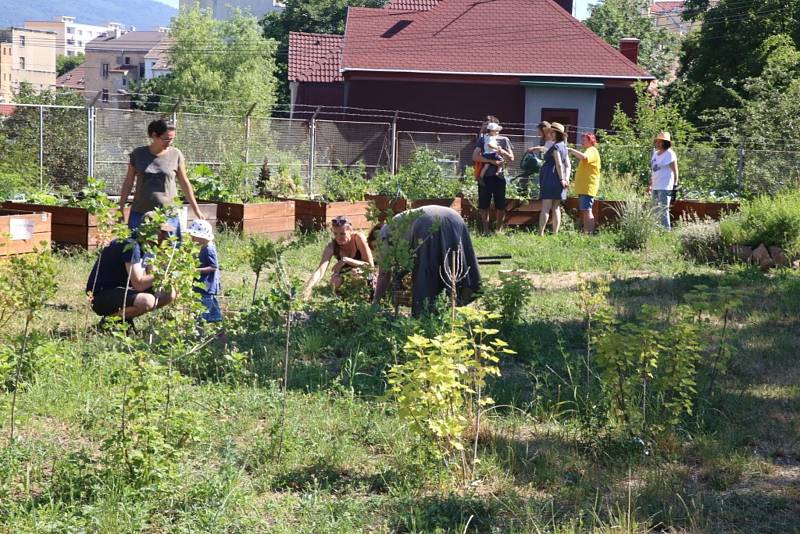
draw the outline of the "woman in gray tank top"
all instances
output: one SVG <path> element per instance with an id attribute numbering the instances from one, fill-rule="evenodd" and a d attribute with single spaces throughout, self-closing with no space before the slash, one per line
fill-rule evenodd
<path id="1" fill-rule="evenodd" d="M 120 210 L 124 209 L 129 195 L 134 189 L 134 195 L 127 227 L 134 231 L 142 221 L 144 214 L 154 209 L 172 205 L 177 195 L 177 184 L 180 186 L 197 219 L 203 219 L 186 171 L 184 157 L 180 150 L 172 146 L 176 133 L 175 125 L 160 119 L 151 122 L 148 126 L 148 135 L 151 140 L 150 144 L 134 149 L 130 155 L 127 173 L 120 194 Z M 176 228 L 176 233 L 180 238 L 180 221 L 178 216 L 169 219 L 170 224 Z"/>

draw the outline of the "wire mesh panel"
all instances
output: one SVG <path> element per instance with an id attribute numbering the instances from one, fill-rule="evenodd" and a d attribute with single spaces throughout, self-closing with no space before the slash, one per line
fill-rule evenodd
<path id="1" fill-rule="evenodd" d="M 391 150 L 390 131 L 390 125 L 386 123 L 346 122 L 323 121 L 316 121 L 315 158 L 315 173 L 321 176 L 329 170 L 338 166 L 350 167 L 361 163 L 365 166 L 368 175 L 372 175 L 380 169 L 388 167 Z"/>
<path id="2" fill-rule="evenodd" d="M 66 187 L 72 190 L 79 190 L 87 184 L 88 162 L 88 123 L 87 112 L 85 108 L 69 108 L 43 107 L 42 114 L 43 133 L 42 137 L 43 175 L 45 184 L 49 182 L 51 187 Z"/>
<path id="3" fill-rule="evenodd" d="M 744 150 L 741 154 L 741 160 L 743 172 L 743 177 L 741 190 L 745 195 L 750 196 L 758 194 L 772 194 L 786 187 L 800 188 L 800 152 L 764 150 Z"/>
<path id="4" fill-rule="evenodd" d="M 303 183 L 308 175 L 309 147 L 309 129 L 308 122 L 304 120 L 298 120 L 258 117 L 251 117 L 250 122 L 250 131 L 246 146 L 246 157 L 249 164 L 259 168 L 266 163 L 270 170 L 288 172 L 291 176 L 302 178 Z"/>
<path id="5" fill-rule="evenodd" d="M 176 146 L 183 151 L 188 166 L 203 163 L 215 165 L 232 160 L 244 160 L 245 134 L 244 118 L 240 117 L 217 115 L 205 115 L 190 113 L 180 113 L 177 117 L 177 125 Z"/>
<path id="6" fill-rule="evenodd" d="M 397 164 L 399 168 L 410 163 L 415 150 L 422 148 L 442 153 L 441 164 L 454 177 L 460 177 L 463 173 L 465 168 L 473 165 L 473 152 L 476 145 L 477 138 L 476 134 L 466 134 L 423 132 L 410 132 L 406 131 L 397 133 Z M 507 135 L 515 155 L 515 162 L 507 164 L 511 173 L 516 174 L 519 169 L 518 164 L 530 140 L 521 135 Z"/>
<path id="7" fill-rule="evenodd" d="M 22 192 L 26 187 L 37 186 L 44 177 L 39 166 L 40 130 L 40 113 L 38 107 L 27 107 L 2 104 L 0 108 L 0 151 L 0 192 L 7 194 Z"/>
<path id="8" fill-rule="evenodd" d="M 109 193 L 118 193 L 126 173 L 130 153 L 134 148 L 148 144 L 147 127 L 151 121 L 163 117 L 161 113 L 104 108 L 96 110 L 95 123 L 95 177 L 106 181 Z"/>

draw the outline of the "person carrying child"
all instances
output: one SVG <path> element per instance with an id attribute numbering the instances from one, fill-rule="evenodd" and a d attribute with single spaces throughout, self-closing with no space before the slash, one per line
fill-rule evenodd
<path id="1" fill-rule="evenodd" d="M 514 156 L 510 141 L 506 137 L 498 136 L 502 128 L 498 123 L 490 123 L 486 125 L 486 134 L 480 137 L 473 152 L 473 161 L 477 164 L 481 164 L 481 171 L 479 177 L 479 209 L 484 233 L 488 233 L 489 229 L 490 208 L 493 200 L 495 205 L 496 231 L 502 230 L 505 220 L 506 196 L 506 182 L 503 164 L 507 161 L 514 161 Z"/>
<path id="2" fill-rule="evenodd" d="M 220 275 L 218 258 L 214 240 L 213 230 L 210 224 L 204 220 L 195 220 L 190 226 L 187 233 L 191 236 L 192 240 L 199 244 L 201 248 L 199 255 L 199 280 L 203 287 L 195 287 L 195 291 L 200 294 L 202 302 L 206 310 L 201 317 L 205 322 L 222 322 L 222 315 L 216 295 L 220 292 Z"/>

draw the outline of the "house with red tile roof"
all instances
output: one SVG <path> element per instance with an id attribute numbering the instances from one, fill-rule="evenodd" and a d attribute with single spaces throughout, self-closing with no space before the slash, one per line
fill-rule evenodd
<path id="1" fill-rule="evenodd" d="M 82 92 L 85 90 L 85 84 L 86 72 L 85 63 L 84 63 L 63 74 L 56 79 L 56 89 L 67 89 L 75 91 Z"/>
<path id="2" fill-rule="evenodd" d="M 367 109 L 397 110 L 479 122 L 490 113 L 509 126 L 534 125 L 542 120 L 558 120 L 584 130 L 608 127 L 616 105 L 631 113 L 635 105 L 634 81 L 654 79 L 637 64 L 638 40 L 626 40 L 617 51 L 572 16 L 572 0 L 392 0 L 383 8 L 349 8 L 344 36 L 292 33 L 289 45 L 289 77 L 294 109 L 331 105 Z M 441 125 L 405 119 L 400 128 L 433 131 L 463 131 L 464 127 Z"/>

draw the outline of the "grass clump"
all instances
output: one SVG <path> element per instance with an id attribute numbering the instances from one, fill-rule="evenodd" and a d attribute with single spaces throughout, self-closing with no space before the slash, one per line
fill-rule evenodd
<path id="1" fill-rule="evenodd" d="M 686 220 L 678 229 L 678 233 L 681 251 L 684 257 L 705 264 L 715 264 L 725 259 L 727 255 L 727 248 L 723 239 L 719 222 L 708 219 L 695 219 Z"/>
<path id="2" fill-rule="evenodd" d="M 619 218 L 615 242 L 616 246 L 621 250 L 627 251 L 644 250 L 650 240 L 658 230 L 657 215 L 653 206 L 639 199 L 632 199 L 627 202 L 620 209 L 614 208 Z"/>

